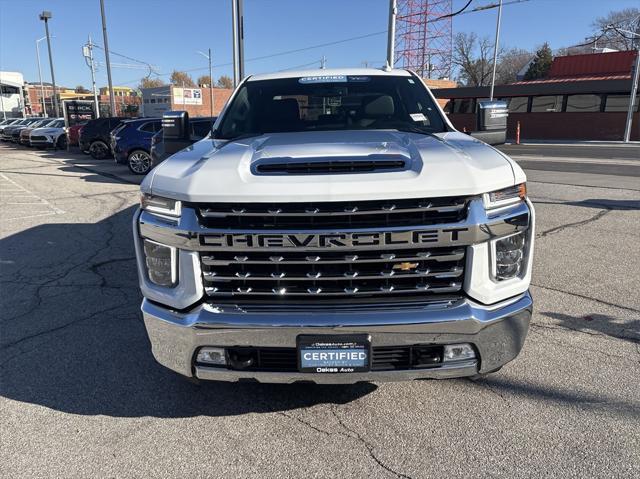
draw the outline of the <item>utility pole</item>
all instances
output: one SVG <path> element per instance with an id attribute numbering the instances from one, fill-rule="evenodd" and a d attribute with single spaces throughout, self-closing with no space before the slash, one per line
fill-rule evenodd
<path id="1" fill-rule="evenodd" d="M 395 32 L 395 28 L 397 11 L 397 0 L 390 0 L 389 3 L 388 35 L 387 50 L 387 65 L 390 70 L 394 67 Z"/>
<path id="2" fill-rule="evenodd" d="M 502 0 L 499 1 L 497 22 L 496 27 L 496 31 L 494 47 L 493 67 L 491 84 L 490 91 L 490 100 L 493 100 L 494 96 L 494 89 L 496 72 L 497 60 L 498 49 L 499 43 L 499 36 L 501 20 L 502 6 Z"/>
<path id="3" fill-rule="evenodd" d="M 321 69 L 325 69 L 326 67 L 326 56 L 324 55 L 322 55 L 320 63 L 320 67 Z"/>
<path id="4" fill-rule="evenodd" d="M 51 75 L 52 83 L 53 95 L 52 97 L 55 115 L 58 119 L 59 115 L 59 111 L 57 97 L 57 92 L 54 73 L 54 68 L 53 64 L 51 47 L 50 36 L 48 26 L 48 20 L 52 18 L 51 12 L 47 11 L 43 11 L 39 16 L 40 20 L 44 21 L 45 26 L 45 30 L 48 48 L 48 54 L 49 58 Z"/>
<path id="5" fill-rule="evenodd" d="M 42 104 L 43 112 L 43 117 L 48 117 L 46 109 L 46 103 L 41 71 L 41 66 L 39 50 L 39 42 L 45 40 L 46 36 L 36 40 L 36 47 L 38 66 L 38 70 L 40 86 Z"/>
<path id="6" fill-rule="evenodd" d="M 103 38 L 104 47 L 106 64 L 107 70 L 108 84 L 110 104 L 111 116 L 116 116 L 115 105 L 115 98 L 113 89 L 110 60 L 108 43 L 108 39 L 104 6 L 104 0 L 100 0 L 101 16 L 102 20 Z"/>
<path id="7" fill-rule="evenodd" d="M 232 0 L 232 23 L 233 45 L 233 59 L 234 81 L 234 86 L 236 86 L 240 83 L 244 76 L 244 40 L 243 17 L 243 0 Z"/>
<path id="8" fill-rule="evenodd" d="M 100 118 L 99 109 L 99 104 L 96 84 L 95 75 L 95 64 L 93 58 L 93 46 L 90 34 L 89 36 L 87 45 L 83 47 L 83 55 L 91 71 L 92 83 L 92 88 L 94 99 L 94 105 L 96 114 L 96 118 Z"/>

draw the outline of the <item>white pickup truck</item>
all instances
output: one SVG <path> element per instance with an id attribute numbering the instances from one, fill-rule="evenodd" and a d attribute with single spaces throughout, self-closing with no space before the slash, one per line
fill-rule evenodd
<path id="1" fill-rule="evenodd" d="M 523 346 L 533 308 L 529 292 L 534 238 L 534 210 L 526 194 L 525 175 L 518 165 L 498 150 L 453 128 L 422 79 L 405 70 L 329 69 L 250 76 L 239 85 L 215 123 L 210 136 L 178 152 L 151 171 L 141 186 L 141 206 L 135 215 L 133 224 L 144 319 L 156 360 L 163 365 L 190 378 L 230 381 L 345 383 L 473 376 L 494 372 L 516 357 Z"/>

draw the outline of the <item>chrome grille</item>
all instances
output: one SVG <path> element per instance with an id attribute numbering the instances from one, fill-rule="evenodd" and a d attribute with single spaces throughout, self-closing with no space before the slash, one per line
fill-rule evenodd
<path id="1" fill-rule="evenodd" d="M 249 252 L 240 254 L 233 252 L 202 252 L 201 257 L 206 293 L 212 297 L 259 297 L 272 299 L 296 297 L 301 298 L 385 296 L 406 295 L 428 295 L 460 292 L 463 280 L 465 252 L 464 248 L 420 248 L 420 249 L 353 252 L 345 254 L 324 251 L 312 254 L 297 252 Z"/>
<path id="2" fill-rule="evenodd" d="M 410 199 L 342 202 L 292 203 L 251 203 L 233 204 L 229 203 L 207 204 L 196 204 L 202 226 L 210 228 L 236 229 L 240 228 L 255 229 L 364 228 L 380 228 L 400 226 L 429 225 L 459 221 L 465 217 L 468 203 L 467 198 L 459 197 L 448 197 L 433 199 Z"/>
<path id="3" fill-rule="evenodd" d="M 465 250 L 463 246 L 432 247 L 428 242 L 400 244 L 399 236 L 393 236 L 397 241 L 380 241 L 380 246 L 373 246 L 371 242 L 329 244 L 301 243 L 295 247 L 270 247 L 246 241 L 231 245 L 219 238 L 206 243 L 207 247 L 200 255 L 205 291 L 211 299 L 235 301 L 242 299 L 267 303 L 293 303 L 312 300 L 341 301 L 356 299 L 364 301 L 377 298 L 430 299 L 460 297 L 464 278 Z M 421 227 L 428 224 L 451 223 L 466 218 L 468 198 L 439 198 L 320 203 L 240 204 L 198 205 L 199 219 L 206 227 L 234 235 L 253 230 L 270 230 L 272 238 L 304 228 L 305 233 L 347 232 L 360 227 L 367 227 L 381 233 L 395 226 Z M 200 242 L 207 238 L 201 235 Z"/>

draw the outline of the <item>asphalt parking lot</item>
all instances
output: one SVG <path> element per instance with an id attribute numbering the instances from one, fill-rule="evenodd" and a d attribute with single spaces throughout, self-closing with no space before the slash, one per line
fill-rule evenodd
<path id="1" fill-rule="evenodd" d="M 537 239 L 533 287 L 535 313 L 522 355 L 489 378 L 329 387 L 209 383 L 196 387 L 154 362 L 141 318 L 130 221 L 138 198 L 137 178 L 107 159 L 99 162 L 78 153 L 40 151 L 1 144 L 0 149 L 0 365 L 0 477 L 410 477 L 640 477 L 640 171 L 640 146 L 614 158 L 609 151 L 582 157 L 579 150 L 550 154 L 547 149 L 510 151 L 528 170 L 530 192 L 537 210 Z"/>

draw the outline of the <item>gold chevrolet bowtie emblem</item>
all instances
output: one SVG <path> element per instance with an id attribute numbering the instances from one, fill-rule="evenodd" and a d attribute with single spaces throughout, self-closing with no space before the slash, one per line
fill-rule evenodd
<path id="1" fill-rule="evenodd" d="M 407 262 L 403 262 L 401 263 L 397 263 L 393 265 L 392 269 L 397 270 L 408 271 L 416 269 L 418 267 L 418 263 Z"/>

